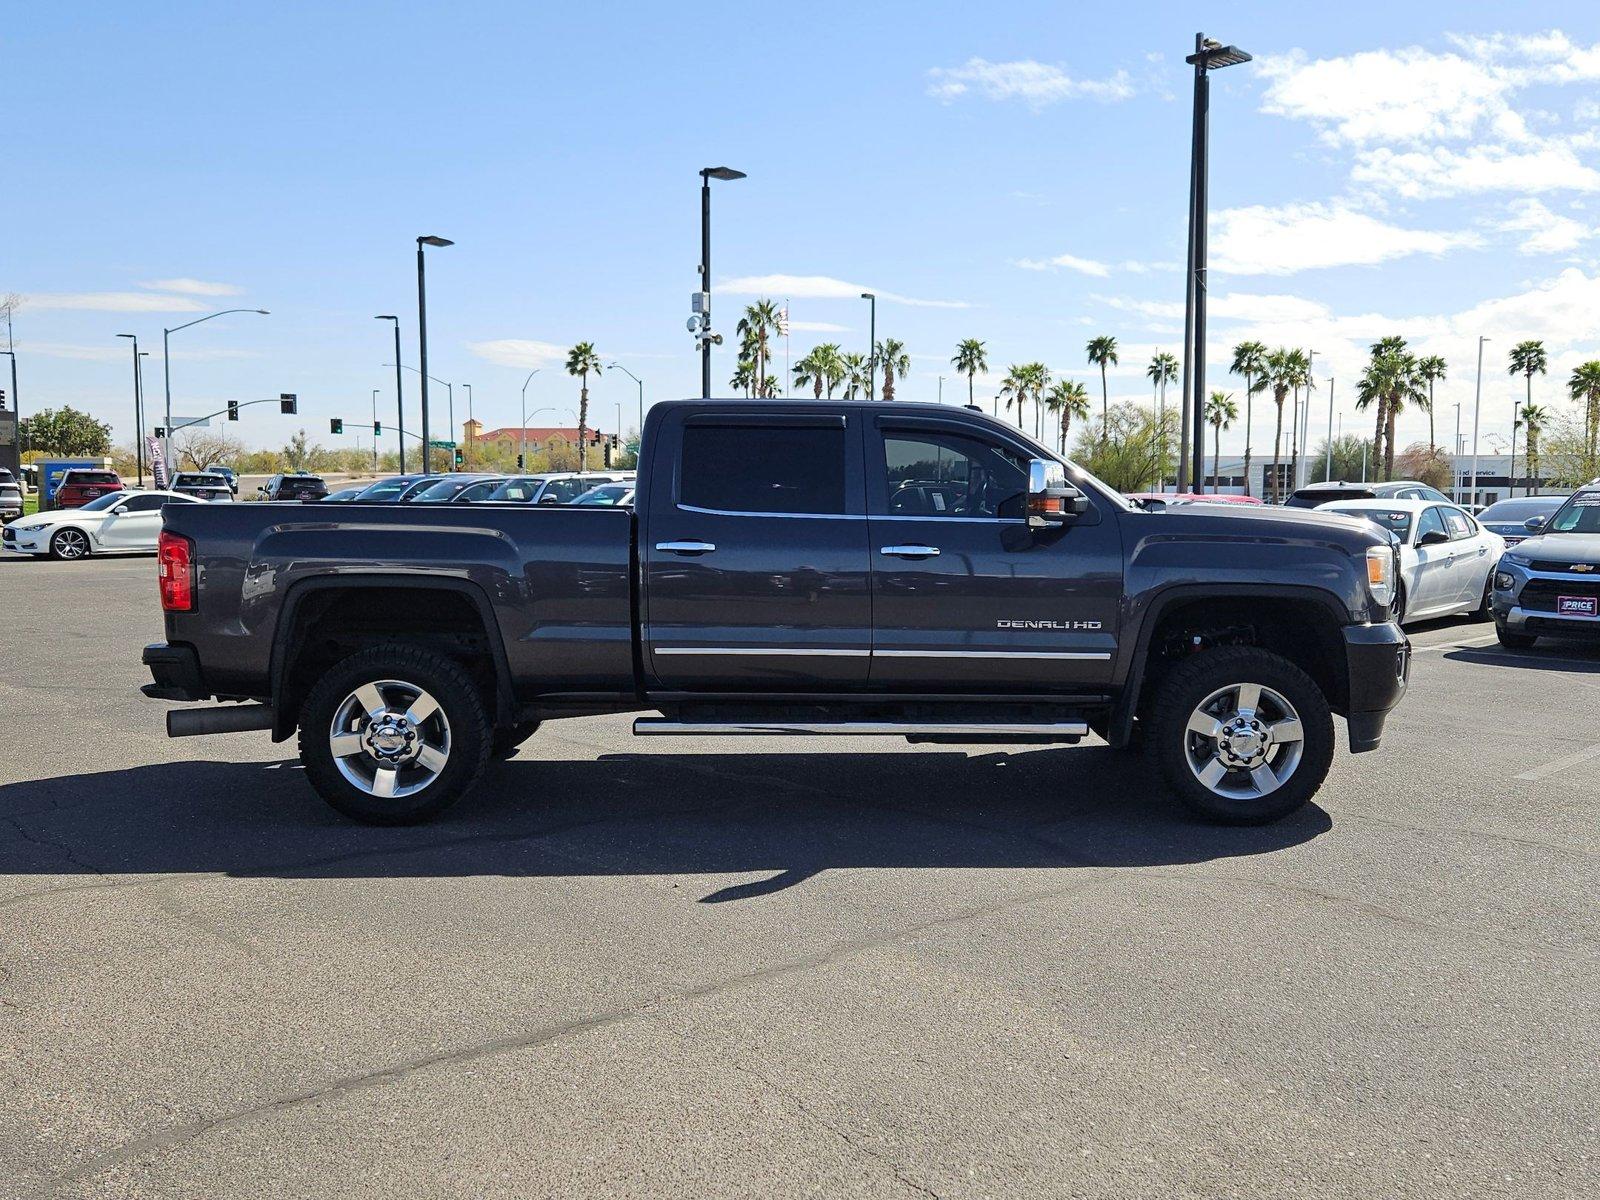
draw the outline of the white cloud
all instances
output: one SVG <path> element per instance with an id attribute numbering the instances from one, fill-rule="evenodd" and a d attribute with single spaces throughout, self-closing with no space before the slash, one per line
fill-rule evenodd
<path id="1" fill-rule="evenodd" d="M 794 332 L 833 333 L 839 333 L 850 332 L 850 327 L 828 322 L 798 321 L 789 321 L 789 329 Z"/>
<path id="2" fill-rule="evenodd" d="M 525 339 L 499 339 L 467 343 L 467 349 L 474 355 L 496 365 L 525 368 L 545 368 L 565 361 L 569 348 L 542 341 Z"/>
<path id="3" fill-rule="evenodd" d="M 1087 98 L 1108 102 L 1127 99 L 1135 93 L 1132 83 L 1126 72 L 1120 70 L 1107 79 L 1076 79 L 1058 66 L 1029 59 L 995 63 L 975 56 L 956 68 L 935 68 L 929 71 L 928 93 L 946 103 L 974 93 L 992 101 L 1019 101 L 1036 110 L 1068 99 Z"/>
<path id="4" fill-rule="evenodd" d="M 1581 222 L 1554 212 L 1537 199 L 1528 198 L 1512 204 L 1512 215 L 1497 226 L 1502 231 L 1527 234 L 1520 246 L 1522 253 L 1560 253 L 1574 250 L 1585 240 L 1593 235 L 1595 230 Z"/>
<path id="5" fill-rule="evenodd" d="M 958 301 L 919 299 L 826 276 L 804 276 L 781 274 L 739 277 L 719 282 L 715 285 L 715 292 L 743 296 L 780 296 L 788 298 L 858 300 L 863 292 L 874 291 L 879 300 L 919 307 L 962 309 L 970 307 L 967 303 Z"/>
<path id="6" fill-rule="evenodd" d="M 30 293 L 23 298 L 26 306 L 32 309 L 76 310 L 139 313 L 205 311 L 205 307 L 192 299 L 153 293 L 123 292 L 97 292 L 93 293 Z"/>
<path id="7" fill-rule="evenodd" d="M 1304 203 L 1278 207 L 1254 206 L 1225 210 L 1213 216 L 1211 266 L 1214 271 L 1242 274 L 1284 275 L 1307 269 L 1348 265 L 1371 265 L 1419 253 L 1438 255 L 1455 248 L 1480 244 L 1481 238 L 1473 233 L 1409 229 L 1391 224 L 1342 203 Z"/>
<path id="8" fill-rule="evenodd" d="M 1227 292 L 1211 297 L 1207 307 L 1208 316 L 1212 319 L 1251 321 L 1276 320 L 1280 321 L 1309 320 L 1327 316 L 1330 311 L 1323 303 L 1293 295 Z M 1185 310 L 1183 301 L 1157 301 L 1115 296 L 1095 296 L 1095 300 L 1111 308 L 1163 320 L 1183 318 Z"/>
<path id="9" fill-rule="evenodd" d="M 172 279 L 141 282 L 138 286 L 157 291 L 173 292 L 192 296 L 223 297 L 242 294 L 244 289 L 230 284 L 203 281 L 186 277 Z"/>
<path id="10" fill-rule="evenodd" d="M 1409 200 L 1498 191 L 1541 193 L 1557 190 L 1600 191 L 1600 172 L 1581 162 L 1570 144 L 1551 141 L 1531 149 L 1517 150 L 1488 144 L 1458 151 L 1443 146 L 1421 151 L 1397 152 L 1382 146 L 1363 154 L 1352 170 L 1352 181 L 1392 191 Z"/>
<path id="11" fill-rule="evenodd" d="M 1097 277 L 1108 277 L 1111 270 L 1105 263 L 1064 253 L 1045 260 L 1024 258 L 1017 260 L 1015 265 L 1028 270 L 1043 271 L 1053 268 L 1064 268 Z"/>

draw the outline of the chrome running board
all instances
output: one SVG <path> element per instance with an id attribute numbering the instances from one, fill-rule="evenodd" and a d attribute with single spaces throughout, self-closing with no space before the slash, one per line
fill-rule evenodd
<path id="1" fill-rule="evenodd" d="M 1088 733 L 1087 723 L 1079 721 L 1026 723 L 1012 722 L 933 722 L 866 720 L 860 721 L 681 721 L 664 718 L 641 717 L 635 719 L 633 731 L 636 736 L 706 735 L 853 735 L 935 737 L 957 739 L 968 735 L 976 740 L 991 741 L 1006 737 L 1079 739 Z"/>

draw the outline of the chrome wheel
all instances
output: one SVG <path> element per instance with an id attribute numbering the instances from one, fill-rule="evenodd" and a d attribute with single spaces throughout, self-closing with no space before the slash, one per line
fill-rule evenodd
<path id="1" fill-rule="evenodd" d="M 451 726 L 438 702 L 422 688 L 402 681 L 380 680 L 356 687 L 335 710 L 329 734 L 329 744 L 335 765 L 345 780 L 368 795 L 380 798 L 398 798 L 414 795 L 431 785 L 448 764 L 451 748 Z"/>
<path id="2" fill-rule="evenodd" d="M 87 537 L 82 531 L 70 527 L 57 532 L 52 543 L 52 548 L 56 556 L 64 560 L 76 560 L 89 554 L 89 545 Z"/>
<path id="3" fill-rule="evenodd" d="M 1256 799 L 1274 793 L 1292 777 L 1304 754 L 1304 730 L 1297 710 L 1281 693 L 1258 684 L 1237 683 L 1215 690 L 1192 711 L 1184 733 L 1187 765 L 1197 780 L 1212 793 L 1232 799 Z"/>

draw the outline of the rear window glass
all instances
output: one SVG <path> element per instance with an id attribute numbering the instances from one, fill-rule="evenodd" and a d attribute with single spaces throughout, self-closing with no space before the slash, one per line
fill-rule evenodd
<path id="1" fill-rule="evenodd" d="M 1408 541 L 1414 514 L 1405 511 L 1388 509 L 1361 509 L 1359 510 L 1341 510 L 1348 515 L 1355 515 L 1363 517 L 1382 526 L 1398 536 L 1403 541 Z"/>
<path id="2" fill-rule="evenodd" d="M 762 424 L 750 426 L 685 426 L 680 481 L 680 503 L 694 507 L 752 513 L 844 514 L 845 510 L 845 431 L 843 427 L 786 427 Z"/>
<path id="3" fill-rule="evenodd" d="M 118 476 L 114 472 L 102 471 L 68 471 L 63 483 L 70 484 L 106 485 L 119 482 Z"/>

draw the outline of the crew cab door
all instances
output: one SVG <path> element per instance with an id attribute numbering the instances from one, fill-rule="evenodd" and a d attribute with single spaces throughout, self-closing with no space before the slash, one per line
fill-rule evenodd
<path id="1" fill-rule="evenodd" d="M 680 421 L 667 422 L 656 440 L 648 501 L 642 508 L 639 542 L 643 573 L 642 625 L 645 668 L 657 687 L 677 691 L 835 691 L 865 684 L 871 648 L 870 577 L 858 417 L 832 412 L 694 412 L 691 408 Z"/>
<path id="2" fill-rule="evenodd" d="M 1109 682 L 1117 639 L 1123 564 L 1118 523 L 1093 494 L 1088 512 L 1069 525 L 1032 529 L 1025 517 L 1028 447 L 965 421 L 883 413 L 873 418 L 866 450 L 874 625 L 871 685 L 874 690 L 1034 692 L 1095 690 Z"/>

